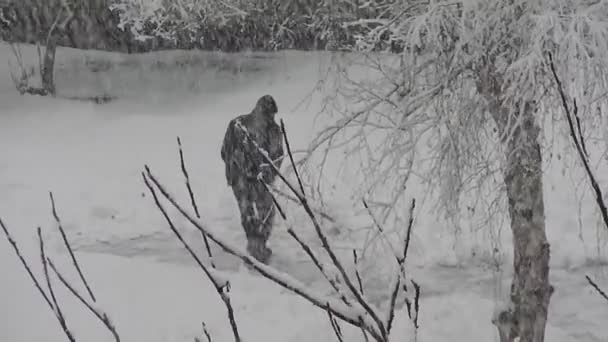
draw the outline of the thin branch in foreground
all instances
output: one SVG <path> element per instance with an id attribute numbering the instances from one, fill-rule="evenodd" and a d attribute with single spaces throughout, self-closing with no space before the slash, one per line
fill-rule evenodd
<path id="1" fill-rule="evenodd" d="M 338 270 L 340 275 L 350 291 L 361 306 L 368 313 L 379 329 L 381 338 L 377 340 L 387 340 L 386 330 L 376 311 L 372 307 L 363 297 L 357 289 L 348 275 L 342 263 L 334 252 L 315 215 L 303 194 L 300 194 L 295 188 L 278 169 L 268 155 L 255 141 L 238 121 L 236 125 L 244 134 L 246 139 L 256 147 L 257 151 L 279 177 L 289 188 L 298 199 L 313 224 L 314 228 L 323 248 L 329 256 L 331 261 Z M 290 143 L 286 142 L 286 146 L 289 154 L 291 155 Z M 301 185 L 301 179 L 297 172 L 295 174 Z M 285 139 L 287 139 L 287 135 L 283 129 Z M 291 158 L 293 168 L 295 168 L 295 164 Z"/>
<path id="2" fill-rule="evenodd" d="M 352 252 L 353 254 L 353 259 L 355 267 L 355 272 L 356 278 L 359 286 L 359 290 L 363 296 L 364 292 L 362 279 L 360 275 L 359 268 L 358 257 L 357 253 L 355 249 L 354 248 Z"/>
<path id="3" fill-rule="evenodd" d="M 394 318 L 395 318 L 396 304 L 400 287 L 401 281 L 401 275 L 399 272 L 396 276 L 395 284 L 392 289 L 390 298 L 389 303 L 389 312 L 387 320 L 387 330 L 390 335 L 391 330 L 392 330 Z"/>
<path id="4" fill-rule="evenodd" d="M 586 157 L 589 158 L 589 154 L 587 149 L 585 139 L 584 141 L 584 136 L 582 132 L 582 128 L 580 116 L 578 114 L 578 106 L 576 100 L 577 99 L 573 99 L 573 112 L 576 122 L 578 135 L 580 139 L 581 147 Z"/>
<path id="5" fill-rule="evenodd" d="M 50 200 L 51 202 L 52 214 L 57 224 L 57 226 L 62 237 L 64 244 L 68 251 L 71 258 L 73 264 L 89 295 L 94 302 L 96 302 L 96 299 L 79 265 L 69 242 L 66 234 L 64 230 L 60 219 L 57 213 L 55 203 L 54 197 L 52 192 L 49 192 Z"/>
<path id="6" fill-rule="evenodd" d="M 339 324 L 333 315 L 330 309 L 329 308 L 329 303 L 328 305 L 327 312 L 329 320 L 336 337 L 337 338 L 339 342 L 344 342 L 342 330 Z"/>
<path id="7" fill-rule="evenodd" d="M 369 342 L 369 337 L 365 329 L 362 328 L 364 327 L 360 327 L 360 330 L 364 338 L 364 340 L 365 342 Z"/>
<path id="8" fill-rule="evenodd" d="M 280 122 L 281 126 L 281 129 L 287 149 L 288 155 L 294 172 L 298 181 L 299 186 L 301 191 L 302 197 L 306 197 L 305 192 L 302 181 L 296 166 L 291 149 L 289 141 L 287 137 L 287 133 L 285 127 L 284 122 L 281 118 Z"/>
<path id="9" fill-rule="evenodd" d="M 319 260 L 312 250 L 295 232 L 292 228 L 288 228 L 288 235 L 292 236 L 313 262 L 313 264 L 317 267 L 324 277 L 329 283 L 334 290 L 340 297 L 341 300 L 347 305 L 352 306 L 349 300 L 343 293 L 334 279 L 330 277 L 322 263 Z"/>
<path id="10" fill-rule="evenodd" d="M 45 251 L 44 242 L 42 236 L 40 227 L 38 227 L 37 232 L 39 243 L 41 261 L 43 268 L 44 275 L 53 305 L 53 310 L 56 317 L 62 329 L 69 341 L 75 342 L 75 338 L 69 329 L 64 315 L 60 307 L 56 298 L 50 278 L 48 270 L 48 266 L 47 259 Z"/>
<path id="11" fill-rule="evenodd" d="M 205 323 L 206 322 L 202 322 L 202 325 L 203 331 L 206 337 L 208 342 L 210 342 L 212 341 L 211 336 L 209 332 Z"/>
<path id="12" fill-rule="evenodd" d="M 246 264 L 250 266 L 266 278 L 272 281 L 278 285 L 298 295 L 320 309 L 326 310 L 326 305 L 327 301 L 324 297 L 310 291 L 300 282 L 287 274 L 278 271 L 256 260 L 245 253 L 232 246 L 220 238 L 211 230 L 205 227 L 188 213 L 173 197 L 151 172 L 149 167 L 145 165 L 146 175 L 160 192 L 166 200 L 168 200 L 175 209 L 196 228 L 200 231 L 205 231 L 210 239 L 220 246 L 223 250 L 232 255 L 239 258 Z M 372 324 L 364 319 L 364 315 L 363 308 L 341 307 L 338 302 L 332 304 L 331 310 L 334 315 L 344 321 L 352 325 L 366 330 L 378 341 L 383 341 L 385 340 Z"/>
<path id="13" fill-rule="evenodd" d="M 48 306 L 53 312 L 66 336 L 70 342 L 74 342 L 75 340 L 72 334 L 67 327 L 63 314 L 59 314 L 56 308 L 58 308 L 57 302 L 53 293 L 49 278 L 47 272 L 46 277 L 51 294 L 53 297 L 52 301 L 43 289 L 40 283 L 34 275 L 30 267 L 21 253 L 15 241 L 2 220 L 0 218 L 0 224 L 10 244 L 12 245 L 13 249 L 23 265 L 35 286 L 43 297 Z M 40 239 L 40 244 L 41 254 L 44 259 L 44 248 L 42 243 L 42 239 Z M 46 263 L 42 262 L 45 266 L 45 274 L 46 272 Z M 39 237 L 40 235 L 40 227 L 39 229 Z"/>
<path id="14" fill-rule="evenodd" d="M 52 303 L 48 296 L 40 284 L 40 283 L 34 275 L 30 267 L 25 259 L 22 255 L 20 250 L 15 240 L 14 240 L 7 227 L 4 223 L 0 217 L 0 225 L 8 241 L 12 246 L 15 253 L 21 262 L 22 265 L 25 269 L 38 291 L 42 296 L 50 309 L 54 311 L 54 308 Z"/>
<path id="15" fill-rule="evenodd" d="M 586 156 L 586 146 L 584 149 L 581 143 L 584 139 L 581 135 L 578 139 L 574 126 L 572 116 L 564 89 L 557 73 L 553 60 L 552 54 L 548 53 L 549 65 L 555 80 L 565 114 L 567 119 L 571 137 L 575 146 L 577 152 L 583 164 L 585 170 L 590 181 L 595 197 L 599 209 L 606 229 L 608 229 L 608 209 L 604 201 L 603 193 L 593 172 L 590 167 L 588 158 Z"/>
<path id="16" fill-rule="evenodd" d="M 279 213 L 279 214 L 283 220 L 287 221 L 286 213 L 285 212 L 282 207 L 278 202 L 276 198 L 272 192 L 270 190 L 270 186 L 265 182 L 261 179 L 257 180 L 264 186 L 266 191 L 270 194 L 274 204 L 277 209 Z"/>
<path id="17" fill-rule="evenodd" d="M 198 219 L 201 218 L 200 214 L 195 198 L 191 185 L 190 180 L 189 174 L 186 167 L 183 152 L 182 145 L 180 137 L 177 137 L 177 141 L 179 150 L 180 162 L 181 169 L 184 176 L 187 189 L 190 198 L 191 204 L 193 208 Z M 209 257 L 212 268 L 216 268 L 216 267 L 213 261 L 213 257 L 207 237 L 205 233 L 201 233 L 202 235 L 206 250 Z"/>
<path id="18" fill-rule="evenodd" d="M 299 200 L 295 197 L 275 187 L 271 187 L 272 191 L 276 192 L 280 196 L 285 198 L 290 201 L 295 203 L 300 204 Z M 317 212 L 320 216 L 329 221 L 333 223 L 335 223 L 336 220 L 331 216 L 325 212 L 320 209 L 316 208 L 313 208 L 314 211 Z"/>
<path id="19" fill-rule="evenodd" d="M 402 267 L 404 263 L 405 263 L 410 244 L 413 225 L 414 217 L 414 210 L 416 205 L 416 201 L 417 200 L 413 199 L 411 204 L 410 209 L 408 224 L 405 241 L 403 253 L 399 262 Z"/>
<path id="20" fill-rule="evenodd" d="M 115 342 L 120 342 L 120 337 L 116 330 L 116 329 L 110 320 L 107 314 L 99 309 L 94 307 L 94 304 L 89 303 L 65 278 L 57 269 L 51 259 L 47 257 L 48 264 L 62 284 L 89 310 L 95 317 L 103 323 L 106 328 L 110 331 L 114 338 Z"/>
<path id="21" fill-rule="evenodd" d="M 288 234 L 299 244 L 302 249 L 309 257 L 313 263 L 335 291 L 340 297 L 342 301 L 346 304 L 350 306 L 351 305 L 347 297 L 343 294 L 335 280 L 332 279 L 326 271 L 325 268 L 318 258 L 314 253 L 310 247 L 298 236 L 294 229 L 290 226 L 287 230 Z M 269 193 L 279 213 L 283 220 L 287 222 L 287 218 L 285 213 L 282 207 L 278 202 L 274 194 L 270 190 L 269 185 L 261 180 L 259 180 L 261 183 Z"/>
<path id="22" fill-rule="evenodd" d="M 222 283 L 203 263 L 187 242 L 186 242 L 173 223 L 164 207 L 161 203 L 156 192 L 150 183 L 146 174 L 142 172 L 142 176 L 145 184 L 151 193 L 157 207 L 161 212 L 169 227 L 199 266 L 210 281 L 221 298 L 225 305 L 235 342 L 240 342 L 241 338 L 239 332 L 230 298 L 224 290 L 228 286 L 228 282 Z"/>
<path id="23" fill-rule="evenodd" d="M 605 299 L 608 301 L 608 294 L 601 289 L 587 274 L 585 277 L 590 285 Z"/>
<path id="24" fill-rule="evenodd" d="M 382 238 L 389 247 L 394 255 L 394 256 L 398 263 L 399 263 L 400 258 L 395 249 L 390 241 L 386 236 L 384 228 L 382 226 L 372 211 L 367 202 L 364 198 L 362 201 L 364 207 L 368 213 L 368 214 L 372 220 L 373 223 Z"/>
<path id="25" fill-rule="evenodd" d="M 212 342 L 211 336 L 204 321 L 203 320 L 202 325 L 203 332 L 206 338 L 207 342 Z M 197 342 L 202 342 L 201 338 L 197 337 L 194 337 L 194 341 Z"/>
<path id="26" fill-rule="evenodd" d="M 421 289 L 418 283 L 417 283 L 413 280 L 411 280 L 412 283 L 415 290 L 414 303 L 414 325 L 417 330 L 419 327 L 418 321 L 419 317 L 419 311 L 420 309 L 419 302 L 421 291 Z"/>

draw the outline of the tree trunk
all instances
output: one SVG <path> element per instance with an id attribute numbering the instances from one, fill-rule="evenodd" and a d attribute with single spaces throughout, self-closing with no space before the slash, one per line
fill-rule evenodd
<path id="1" fill-rule="evenodd" d="M 550 250 L 545 231 L 545 217 L 544 210 L 541 149 L 538 140 L 540 130 L 534 116 L 536 108 L 534 103 L 528 102 L 519 114 L 519 120 L 511 119 L 519 123 L 516 129 L 507 123 L 508 111 L 502 106 L 493 108 L 501 108 L 492 113 L 501 134 L 513 130 L 513 136 L 505 142 L 506 164 L 503 172 L 506 188 L 513 240 L 514 254 L 514 273 L 511 289 L 511 309 L 501 313 L 495 321 L 501 336 L 501 342 L 507 341 L 512 342 L 519 338 L 519 342 L 543 342 L 550 299 L 553 289 L 549 282 L 549 270 Z"/>
<path id="2" fill-rule="evenodd" d="M 56 52 L 57 48 L 57 40 L 58 38 L 56 32 L 51 32 L 48 39 L 45 47 L 45 51 L 43 59 L 43 63 L 41 73 L 42 83 L 42 87 L 46 92 L 52 96 L 55 96 L 54 69 Z"/>

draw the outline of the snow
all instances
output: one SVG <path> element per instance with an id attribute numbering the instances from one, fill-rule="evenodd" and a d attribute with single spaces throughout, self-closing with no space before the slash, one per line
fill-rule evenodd
<path id="1" fill-rule="evenodd" d="M 59 49 L 56 86 L 62 97 L 107 95 L 118 99 L 103 106 L 79 100 L 19 96 L 12 86 L 7 65 L 0 65 L 0 214 L 40 278 L 41 274 L 35 228 L 41 225 L 51 259 L 84 292 L 64 248 L 51 213 L 48 191 L 53 191 L 58 213 L 84 273 L 98 299 L 97 306 L 108 313 L 124 341 L 171 342 L 193 341 L 195 336 L 203 336 L 201 322 L 205 322 L 215 342 L 233 340 L 224 305 L 208 280 L 167 227 L 143 183 L 142 172 L 147 163 L 180 204 L 190 204 L 180 169 L 176 137 L 181 136 L 187 166 L 203 222 L 235 247 L 245 245 L 233 192 L 226 186 L 219 151 L 222 138 L 229 120 L 250 110 L 261 95 L 273 94 L 295 150 L 305 150 L 324 120 L 314 120 L 322 104 L 318 93 L 308 98 L 332 55 L 289 51 L 275 54 L 226 54 L 171 51 L 133 56 Z M 419 341 L 498 341 L 491 315 L 509 292 L 509 231 L 502 225 L 483 230 L 455 229 L 430 210 L 432 198 L 418 205 L 407 269 L 422 287 Z M 560 163 L 555 159 L 548 164 L 546 197 L 548 235 L 552 246 L 552 282 L 556 289 L 549 314 L 548 341 L 607 341 L 608 305 L 585 283 L 585 273 L 607 287 L 605 250 L 606 234 L 598 226 L 590 193 L 571 159 Z M 230 294 L 244 341 L 335 341 L 326 313 L 251 271 L 213 244 L 217 274 L 231 282 Z M 0 237 L 0 341 L 61 341 L 66 340 L 53 315 L 29 280 L 5 239 Z M 279 222 L 270 242 L 275 254 L 271 266 L 320 293 L 331 293 L 322 276 L 290 237 L 286 228 L 292 227 L 321 254 L 321 248 L 309 219 L 292 202 L 285 203 L 289 223 Z M 371 223 L 359 200 L 350 196 L 357 180 L 345 176 L 326 179 L 326 200 L 321 208 L 336 218 L 336 224 L 321 223 L 346 264 L 350 264 L 350 251 L 362 227 Z M 68 324 L 79 341 L 111 341 L 113 336 L 55 281 Z M 385 309 L 389 294 L 386 270 L 380 255 L 360 262 L 368 295 L 378 307 Z M 205 254 L 200 235 L 174 209 L 166 206 L 177 227 L 201 255 Z M 401 342 L 412 333 L 403 308 L 399 310 L 393 335 Z M 500 272 L 493 268 L 491 246 L 497 246 L 506 258 Z M 346 341 L 362 341 L 361 332 L 342 323 Z M 0 58 L 9 59 L 10 49 L 0 44 Z M 25 56 L 34 61 L 34 48 L 24 47 Z"/>

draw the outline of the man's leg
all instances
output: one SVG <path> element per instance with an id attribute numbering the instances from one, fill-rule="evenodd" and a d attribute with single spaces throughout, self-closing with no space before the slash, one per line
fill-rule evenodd
<path id="1" fill-rule="evenodd" d="M 235 195 L 239 208 L 241 216 L 241 223 L 245 232 L 247 240 L 247 251 L 260 262 L 266 263 L 271 255 L 265 245 L 269 235 L 265 227 L 264 220 L 268 214 L 265 206 L 261 202 L 263 194 L 257 185 L 257 180 L 253 180 L 239 179 L 233 187 L 233 191 Z"/>
<path id="2" fill-rule="evenodd" d="M 258 182 L 255 186 L 255 198 L 254 203 L 258 219 L 256 223 L 255 232 L 251 238 L 253 247 L 256 249 L 256 253 L 262 256 L 262 259 L 266 260 L 270 259 L 272 252 L 266 245 L 271 235 L 275 212 L 274 203 L 272 199 L 272 195 L 267 191 L 263 184 Z"/>

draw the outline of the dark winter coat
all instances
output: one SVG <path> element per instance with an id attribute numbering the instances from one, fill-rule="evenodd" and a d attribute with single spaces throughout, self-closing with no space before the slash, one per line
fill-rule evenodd
<path id="1" fill-rule="evenodd" d="M 274 181 L 276 174 L 268 164 L 259 149 L 266 151 L 270 159 L 274 161 L 278 169 L 281 165 L 283 156 L 282 135 L 281 130 L 274 120 L 274 115 L 276 111 L 276 105 L 270 96 L 261 97 L 252 113 L 238 116 L 229 122 L 224 138 L 221 150 L 221 157 L 225 164 L 225 173 L 228 185 L 234 186 L 239 179 L 247 181 L 256 181 L 260 172 L 264 181 L 269 185 Z"/>

